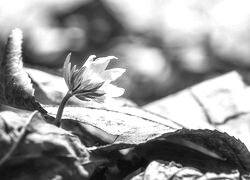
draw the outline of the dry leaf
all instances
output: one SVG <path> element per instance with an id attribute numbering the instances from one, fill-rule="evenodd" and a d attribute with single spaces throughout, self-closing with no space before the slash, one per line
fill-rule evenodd
<path id="1" fill-rule="evenodd" d="M 0 144 L 1 148 L 0 153 L 0 171 L 1 179 L 34 179 L 35 177 L 39 179 L 52 179 L 57 176 L 63 179 L 83 179 L 88 177 L 88 172 L 82 164 L 89 162 L 89 154 L 85 147 L 81 143 L 77 137 L 62 129 L 47 123 L 40 114 L 36 112 L 32 114 L 27 111 L 23 111 L 1 106 L 0 119 Z"/>
<path id="2" fill-rule="evenodd" d="M 241 172 L 247 173 L 250 169 L 250 154 L 248 150 L 244 144 L 239 140 L 225 133 L 222 133 L 218 131 L 206 130 L 191 130 L 183 129 L 177 131 L 173 133 L 167 133 L 155 139 L 143 144 L 136 146 L 132 153 L 134 153 L 141 157 L 150 161 L 152 160 L 159 159 L 171 161 L 171 160 L 187 165 L 198 168 L 199 170 L 217 172 L 228 172 L 226 171 L 237 169 Z"/>
<path id="3" fill-rule="evenodd" d="M 203 174 L 197 169 L 190 167 L 184 167 L 181 165 L 174 162 L 154 161 L 152 161 L 148 166 L 144 172 L 137 175 L 129 179 L 132 180 L 145 180 L 143 179 L 152 180 L 164 180 L 162 179 L 169 180 L 177 180 L 182 179 L 195 180 L 199 180 L 220 179 L 224 179 L 239 180 L 240 178 L 240 173 L 237 171 L 231 171 L 233 172 L 227 174 L 223 173 L 218 174 L 212 173 L 207 173 Z"/>
<path id="4" fill-rule="evenodd" d="M 241 76 L 236 72 L 232 72 L 222 76 L 206 81 L 185 90 L 149 104 L 144 107 L 148 110 L 173 119 L 187 128 L 194 129 L 215 129 L 229 134 L 239 139 L 246 144 L 246 145 L 250 150 L 250 123 L 249 119 L 250 115 L 250 100 L 250 89 L 248 85 L 246 85 Z"/>
<path id="5" fill-rule="evenodd" d="M 34 81 L 35 87 L 35 96 L 38 101 L 44 104 L 51 104 L 49 105 L 56 104 L 60 104 L 61 101 L 67 92 L 67 86 L 63 78 L 59 76 L 54 75 L 37 69 L 29 68 L 25 68 L 25 70 L 29 75 L 32 80 L 33 83 Z"/>
<path id="6" fill-rule="evenodd" d="M 133 153 L 137 154 L 142 157 L 150 160 L 157 159 L 164 159 L 171 160 L 171 158 L 176 158 L 181 161 L 190 162 L 195 166 L 205 169 L 209 169 L 209 167 L 206 162 L 199 162 L 202 158 L 218 166 L 217 170 L 239 169 L 240 171 L 245 172 L 250 170 L 250 153 L 242 142 L 230 136 L 225 133 L 221 133 L 217 131 L 207 130 L 192 130 L 184 129 L 179 125 L 170 120 L 140 109 L 132 107 L 122 107 L 110 109 L 90 107 L 66 107 L 64 113 L 61 127 L 75 134 L 88 146 L 90 146 L 89 150 L 96 153 L 110 152 L 125 148 L 134 147 Z M 57 108 L 53 107 L 48 107 L 44 108 L 49 112 L 50 115 L 54 116 Z M 180 156 L 180 153 L 186 153 L 188 156 Z M 179 147 L 180 151 L 174 149 Z M 90 147 L 92 146 L 99 146 L 97 147 Z M 210 169 L 214 171 L 217 169 Z"/>
<path id="7" fill-rule="evenodd" d="M 87 135 L 99 141 L 99 145 L 104 143 L 105 144 L 117 144 L 116 148 L 124 148 L 121 144 L 125 142 L 129 148 L 129 144 L 137 144 L 142 143 L 159 136 L 167 132 L 173 132 L 183 127 L 170 120 L 149 112 L 133 107 L 116 107 L 111 108 L 89 107 L 73 107 L 65 107 L 62 119 L 61 127 L 78 135 L 82 141 L 88 144 L 88 146 L 93 146 L 97 145 L 90 142 L 91 139 L 86 138 Z M 57 107 L 49 106 L 44 107 L 48 112 L 48 114 L 55 117 L 57 111 Z"/>
<path id="8" fill-rule="evenodd" d="M 28 75 L 23 68 L 22 55 L 22 32 L 18 29 L 14 29 L 11 33 L 8 39 L 6 46 L 5 56 L 1 64 L 1 84 L 2 88 L 1 97 L 2 103 L 7 104 L 11 106 L 23 109 L 32 110 L 38 110 L 42 113 L 47 113 L 41 106 L 34 98 L 34 90 L 30 79 Z"/>

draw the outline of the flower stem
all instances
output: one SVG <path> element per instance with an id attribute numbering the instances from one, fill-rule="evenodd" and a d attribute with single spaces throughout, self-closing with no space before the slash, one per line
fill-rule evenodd
<path id="1" fill-rule="evenodd" d="M 64 97 L 61 103 L 60 104 L 59 108 L 58 109 L 55 121 L 56 125 L 59 127 L 61 123 L 61 119 L 63 112 L 63 110 L 69 98 L 73 95 L 71 91 L 68 91 L 66 95 Z"/>

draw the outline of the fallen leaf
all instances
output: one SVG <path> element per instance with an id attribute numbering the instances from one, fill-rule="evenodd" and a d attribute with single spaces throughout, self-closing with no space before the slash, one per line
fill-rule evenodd
<path id="1" fill-rule="evenodd" d="M 42 113 L 47 113 L 42 107 L 35 99 L 34 94 L 34 90 L 32 86 L 31 80 L 28 75 L 23 68 L 22 55 L 22 38 L 23 38 L 21 30 L 15 28 L 11 33 L 8 39 L 6 46 L 5 56 L 1 64 L 1 88 L 2 90 L 1 95 L 1 99 L 2 103 L 15 107 L 23 109 L 32 110 L 38 110 Z"/>
<path id="2" fill-rule="evenodd" d="M 34 179 L 34 177 L 41 179 L 51 179 L 54 177 L 59 176 L 63 179 L 83 179 L 88 177 L 89 173 L 82 164 L 90 161 L 89 158 L 90 156 L 86 148 L 81 143 L 77 137 L 66 131 L 53 125 L 47 123 L 41 115 L 36 111 L 32 113 L 29 112 L 1 106 L 0 119 L 0 144 L 1 148 L 0 153 L 0 171 L 1 179 L 25 179 Z"/>
<path id="3" fill-rule="evenodd" d="M 167 133 L 155 139 L 139 145 L 137 145 L 131 153 L 134 153 L 141 157 L 150 161 L 160 159 L 170 161 L 172 160 L 183 164 L 198 168 L 198 169 L 203 171 L 220 172 L 227 172 L 231 170 L 237 169 L 241 172 L 245 173 L 250 170 L 250 154 L 248 150 L 244 144 L 240 140 L 236 139 L 228 134 L 213 130 L 193 130 L 183 129 L 177 131 L 173 133 Z"/>
<path id="4" fill-rule="evenodd" d="M 89 150 L 95 153 L 112 152 L 122 149 L 134 147 L 133 152 L 144 158 L 153 160 L 156 159 L 165 159 L 170 160 L 175 157 L 178 160 L 186 162 L 190 162 L 204 169 L 208 169 L 210 168 L 205 161 L 201 163 L 199 159 L 206 159 L 219 167 L 218 170 L 238 169 L 243 172 L 250 171 L 250 153 L 244 144 L 239 140 L 225 133 L 213 130 L 189 130 L 184 128 L 180 125 L 171 120 L 135 107 L 122 107 L 110 109 L 91 107 L 65 107 L 65 109 L 62 121 L 62 128 L 67 130 L 78 136 L 85 145 L 89 146 Z M 57 108 L 48 106 L 44 108 L 49 112 L 49 115 L 54 116 Z M 185 154 L 186 151 L 187 156 L 180 156 L 180 152 Z M 171 156 L 167 154 L 171 152 Z M 209 169 L 214 171 L 217 169 Z M 175 150 L 175 148 L 180 150 L 182 151 Z"/>
<path id="5" fill-rule="evenodd" d="M 230 135 L 240 139 L 250 150 L 250 123 L 249 119 L 250 115 L 250 104 L 248 100 L 250 97 L 250 87 L 244 82 L 242 77 L 236 72 L 231 72 L 204 82 L 167 97 L 144 106 L 145 109 L 170 118 L 181 124 L 187 128 L 194 129 L 215 129 L 230 134 Z"/>
<path id="6" fill-rule="evenodd" d="M 62 118 L 61 127 L 78 135 L 82 141 L 88 144 L 88 146 L 94 146 L 98 144 L 90 144 L 90 139 L 86 138 L 86 134 L 87 135 L 99 140 L 99 144 L 114 144 L 118 141 L 120 145 L 115 148 L 119 146 L 124 149 L 121 144 L 125 141 L 129 147 L 129 144 L 136 144 L 141 143 L 159 136 L 167 132 L 173 132 L 181 128 L 181 126 L 173 121 L 157 115 L 138 108 L 125 106 L 125 107 L 102 108 L 100 107 L 79 107 L 69 106 L 64 108 L 64 112 Z M 44 106 L 49 115 L 54 116 L 55 118 L 58 106 Z"/>
<path id="7" fill-rule="evenodd" d="M 218 179 L 227 179 L 236 180 L 240 179 L 240 173 L 237 171 L 231 171 L 233 172 L 227 174 L 225 173 L 216 174 L 214 173 L 202 173 L 197 169 L 190 167 L 184 167 L 180 164 L 174 163 L 176 162 L 156 161 L 152 161 L 147 167 L 145 171 L 131 178 L 126 178 L 123 180 L 145 180 L 143 179 L 152 180 L 159 180 L 166 179 L 170 180 L 181 179 L 200 180 Z"/>
<path id="8" fill-rule="evenodd" d="M 63 78 L 59 76 L 48 73 L 47 72 L 32 68 L 28 68 L 26 67 L 25 69 L 26 71 L 29 75 L 33 82 L 37 87 L 35 87 L 35 96 L 38 101 L 44 104 L 51 104 L 49 105 L 56 104 L 60 104 L 61 101 L 67 92 L 68 89 L 66 84 Z"/>

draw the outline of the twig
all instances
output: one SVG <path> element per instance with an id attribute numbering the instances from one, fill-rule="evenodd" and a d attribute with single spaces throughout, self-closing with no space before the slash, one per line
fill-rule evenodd
<path id="1" fill-rule="evenodd" d="M 25 125 L 23 127 L 20 133 L 20 136 L 18 137 L 16 142 L 12 145 L 10 149 L 3 157 L 0 161 L 0 167 L 3 166 L 4 163 L 9 159 L 16 149 L 17 147 L 20 143 L 24 137 L 27 130 L 27 128 L 33 118 L 38 112 L 39 111 L 34 111 L 28 118 L 28 120 L 27 120 Z"/>

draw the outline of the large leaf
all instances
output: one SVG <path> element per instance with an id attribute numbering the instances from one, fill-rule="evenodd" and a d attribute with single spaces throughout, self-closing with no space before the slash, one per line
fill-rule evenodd
<path id="1" fill-rule="evenodd" d="M 247 148 L 241 141 L 221 132 L 210 130 L 188 130 L 177 124 L 171 120 L 134 107 L 122 107 L 110 109 L 91 107 L 66 107 L 64 113 L 62 123 L 62 128 L 71 131 L 79 137 L 87 146 L 99 146 L 88 148 L 93 152 L 98 153 L 111 152 L 117 150 L 132 147 L 136 147 L 132 152 L 139 155 L 143 158 L 151 160 L 154 159 L 164 159 L 171 160 L 175 155 L 180 162 L 190 162 L 194 163 L 202 157 L 206 159 L 205 157 L 213 159 L 216 163 L 219 162 L 220 166 L 217 169 L 238 169 L 243 172 L 250 171 L 250 154 Z M 55 116 L 56 108 L 52 107 L 48 107 L 44 108 L 49 112 L 50 115 Z M 175 148 L 182 149 L 181 154 L 190 151 L 195 152 L 184 156 L 180 156 L 180 152 L 174 150 Z M 204 162 L 198 163 L 199 166 L 205 169 L 209 169 L 205 160 Z M 214 171 L 216 169 L 210 169 Z M 196 155 L 200 153 L 197 157 Z"/>
<path id="2" fill-rule="evenodd" d="M 138 108 L 126 106 L 122 107 L 102 108 L 104 107 L 79 107 L 74 106 L 70 107 L 65 107 L 62 120 L 61 127 L 69 131 L 73 132 L 79 136 L 83 142 L 88 143 L 89 146 L 97 145 L 94 142 L 90 143 L 91 139 L 87 138 L 86 139 L 86 135 L 91 136 L 93 141 L 95 139 L 101 143 L 107 144 L 118 142 L 125 142 L 128 144 L 136 144 L 141 143 L 159 136 L 167 132 L 173 132 L 183 127 L 171 120 L 149 112 L 142 110 Z M 55 117 L 58 107 L 54 106 L 46 106 L 45 108 L 51 116 Z"/>

